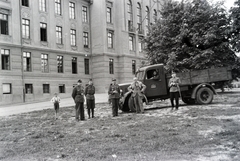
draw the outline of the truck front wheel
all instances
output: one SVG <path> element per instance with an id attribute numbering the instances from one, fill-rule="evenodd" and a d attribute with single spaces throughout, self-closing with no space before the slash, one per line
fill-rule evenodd
<path id="1" fill-rule="evenodd" d="M 189 97 L 184 97 L 183 95 L 182 100 L 183 102 L 190 105 L 195 104 L 195 99 L 193 99 Z"/>
<path id="2" fill-rule="evenodd" d="M 197 102 L 197 103 L 202 104 L 210 104 L 212 102 L 213 98 L 213 91 L 210 89 L 206 87 L 204 87 L 200 88 L 197 92 L 196 98 Z"/>

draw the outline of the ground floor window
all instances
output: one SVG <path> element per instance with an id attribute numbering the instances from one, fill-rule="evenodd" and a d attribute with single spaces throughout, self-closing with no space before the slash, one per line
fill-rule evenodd
<path id="1" fill-rule="evenodd" d="M 3 95 L 4 94 L 11 94 L 12 92 L 11 84 L 9 83 L 6 83 L 2 84 Z"/>
<path id="2" fill-rule="evenodd" d="M 49 84 L 43 84 L 43 93 L 50 93 L 50 88 Z"/>
<path id="3" fill-rule="evenodd" d="M 33 92 L 33 85 L 31 84 L 25 84 L 26 95 L 27 94 L 32 94 Z"/>
<path id="4" fill-rule="evenodd" d="M 59 87 L 59 93 L 65 93 L 65 85 L 64 84 L 60 84 Z"/>

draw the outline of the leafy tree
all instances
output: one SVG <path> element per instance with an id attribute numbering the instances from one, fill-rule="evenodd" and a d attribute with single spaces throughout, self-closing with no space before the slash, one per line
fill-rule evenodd
<path id="1" fill-rule="evenodd" d="M 145 40 L 146 44 L 146 48 L 145 48 L 147 57 L 151 64 L 162 63 L 166 65 L 167 70 L 171 71 L 172 70 L 184 71 L 202 69 L 215 67 L 230 66 L 237 64 L 240 65 L 239 60 L 235 53 L 231 50 L 229 40 L 229 21 L 226 10 L 223 7 L 222 3 L 209 4 L 207 0 L 195 0 L 185 2 L 169 1 L 161 8 L 161 19 L 158 20 L 156 24 L 151 26 L 149 30 L 150 31 Z M 236 66 L 232 67 L 236 69 Z"/>
<path id="2" fill-rule="evenodd" d="M 231 7 L 230 12 L 231 28 L 232 26 L 231 31 L 231 43 L 233 50 L 237 51 L 235 52 L 240 52 L 240 0 L 236 0 L 233 7 Z"/>

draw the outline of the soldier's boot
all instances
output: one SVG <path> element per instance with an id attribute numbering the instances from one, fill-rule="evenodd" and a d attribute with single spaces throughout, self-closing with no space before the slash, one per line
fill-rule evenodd
<path id="1" fill-rule="evenodd" d="M 94 109 L 92 109 L 92 118 L 94 118 Z"/>
<path id="2" fill-rule="evenodd" d="M 88 118 L 90 119 L 90 108 L 88 108 L 88 115 L 89 117 Z"/>

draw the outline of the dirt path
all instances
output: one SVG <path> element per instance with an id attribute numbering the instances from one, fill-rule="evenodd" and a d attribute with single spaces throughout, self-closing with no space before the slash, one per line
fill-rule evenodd
<path id="1" fill-rule="evenodd" d="M 197 161 L 234 161 L 240 160 L 240 125 L 240 93 L 227 93 L 216 97 L 213 104 L 206 106 L 197 105 L 191 106 L 182 105 L 178 111 L 171 111 L 169 107 L 169 101 L 156 102 L 143 114 L 127 113 L 120 113 L 119 117 L 111 118 L 111 109 L 108 104 L 98 104 L 96 108 L 96 118 L 81 122 L 75 122 L 73 107 L 61 109 L 60 120 L 54 120 L 54 111 L 50 109 L 6 117 L 0 117 L 0 160 L 18 161 L 21 160 L 42 160 L 46 161 L 59 160 L 101 160 L 106 161 L 110 160 L 129 161 L 186 161 L 190 160 Z"/>

